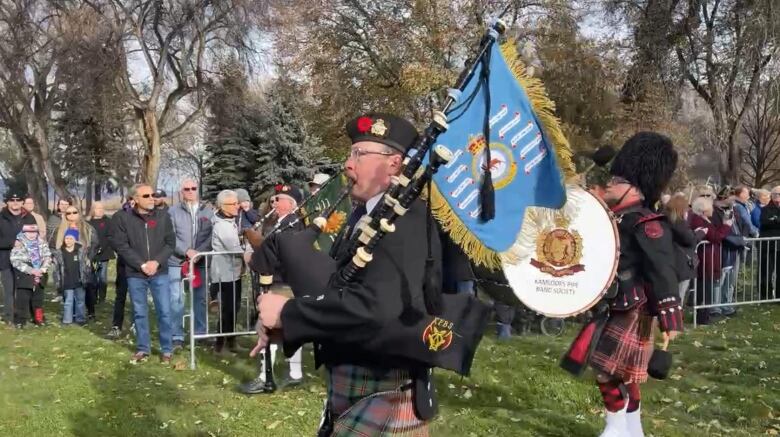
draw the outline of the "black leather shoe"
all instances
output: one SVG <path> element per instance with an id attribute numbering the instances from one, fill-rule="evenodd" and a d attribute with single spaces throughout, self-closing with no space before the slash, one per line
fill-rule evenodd
<path id="1" fill-rule="evenodd" d="M 266 392 L 265 383 L 262 377 L 262 374 L 258 374 L 256 378 L 248 382 L 240 384 L 237 388 L 240 393 L 247 394 L 258 394 Z"/>
<path id="2" fill-rule="evenodd" d="M 282 388 L 300 386 L 303 382 L 303 377 L 297 379 L 293 378 L 288 375 L 288 376 L 283 379 L 278 385 Z"/>

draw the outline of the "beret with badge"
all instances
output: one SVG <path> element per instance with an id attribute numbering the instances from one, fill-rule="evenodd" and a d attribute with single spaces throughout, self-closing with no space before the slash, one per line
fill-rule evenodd
<path id="1" fill-rule="evenodd" d="M 292 198 L 296 203 L 296 204 L 300 205 L 303 199 L 302 190 L 297 187 L 293 185 L 283 184 L 278 184 L 275 188 L 275 192 L 277 196 L 286 196 Z"/>
<path id="2" fill-rule="evenodd" d="M 415 145 L 419 135 L 414 125 L 405 119 L 390 114 L 378 113 L 369 113 L 355 118 L 348 122 L 346 126 L 346 131 L 353 144 L 363 141 L 370 141 L 380 143 L 388 146 L 398 151 L 402 154 Z"/>

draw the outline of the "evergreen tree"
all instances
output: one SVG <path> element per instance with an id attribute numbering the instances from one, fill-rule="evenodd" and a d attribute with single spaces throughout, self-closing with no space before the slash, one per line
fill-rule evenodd
<path id="1" fill-rule="evenodd" d="M 223 66 L 223 80 L 218 86 L 211 100 L 207 139 L 205 147 L 208 165 L 204 169 L 203 181 L 204 197 L 214 199 L 221 190 L 230 189 L 249 188 L 253 182 L 252 173 L 252 164 L 255 156 L 254 149 L 258 141 L 258 123 L 262 123 L 262 112 L 256 103 L 252 102 L 248 90 L 247 79 L 239 63 L 232 61 Z"/>
<path id="2" fill-rule="evenodd" d="M 260 197 L 276 184 L 281 183 L 294 184 L 302 187 L 308 182 L 316 169 L 314 163 L 319 154 L 318 139 L 307 132 L 305 121 L 296 102 L 294 95 L 279 82 L 268 95 L 268 122 L 258 136 L 259 143 L 255 153 L 254 183 L 252 187 L 253 196 Z"/>

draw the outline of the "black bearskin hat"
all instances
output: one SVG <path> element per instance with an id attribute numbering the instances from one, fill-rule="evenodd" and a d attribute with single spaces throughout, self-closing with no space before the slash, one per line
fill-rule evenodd
<path id="1" fill-rule="evenodd" d="M 653 132 L 639 132 L 627 140 L 612 162 L 610 173 L 614 176 L 618 176 L 627 180 L 641 191 L 645 198 L 645 205 L 651 207 L 656 204 L 672 176 L 676 168 L 678 157 L 671 140 L 666 136 Z"/>

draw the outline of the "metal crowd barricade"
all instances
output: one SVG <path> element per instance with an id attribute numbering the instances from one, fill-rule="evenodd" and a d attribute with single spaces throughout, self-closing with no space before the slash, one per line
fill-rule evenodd
<path id="1" fill-rule="evenodd" d="M 746 238 L 744 249 L 734 249 L 724 240 L 718 245 L 705 240 L 699 243 L 695 249 L 700 261 L 691 291 L 694 327 L 698 326 L 698 311 L 721 312 L 739 306 L 776 302 L 780 302 L 780 294 L 777 290 L 778 269 L 780 262 L 778 251 L 780 247 L 780 237 L 770 238 Z"/>
<path id="2" fill-rule="evenodd" d="M 243 264 L 243 258 L 244 252 L 237 251 L 229 252 L 206 252 L 200 253 L 193 259 L 189 261 L 188 275 L 182 277 L 181 282 L 182 291 L 188 290 L 189 312 L 185 314 L 182 320 L 177 322 L 189 327 L 190 359 L 190 368 L 194 370 L 196 366 L 195 355 L 195 344 L 197 340 L 236 337 L 256 334 L 254 323 L 254 306 L 252 285 L 248 279 L 248 270 Z M 240 276 L 232 275 L 235 279 L 227 290 L 223 287 L 230 282 L 211 283 L 211 266 L 213 259 L 218 256 L 241 259 L 242 267 Z M 205 288 L 206 299 L 204 311 L 206 332 L 202 333 L 196 333 L 196 305 L 195 290 L 191 285 L 195 277 L 196 265 L 203 259 L 201 278 L 201 286 Z M 230 326 L 225 326 L 222 319 L 223 311 L 223 299 L 228 293 L 232 293 L 233 320 Z M 216 300 L 218 310 L 213 332 L 209 315 L 212 298 Z M 241 321 L 245 322 L 243 326 L 239 326 Z M 240 299 L 236 299 L 237 295 L 241 295 Z M 189 318 L 188 324 L 184 322 Z"/>

